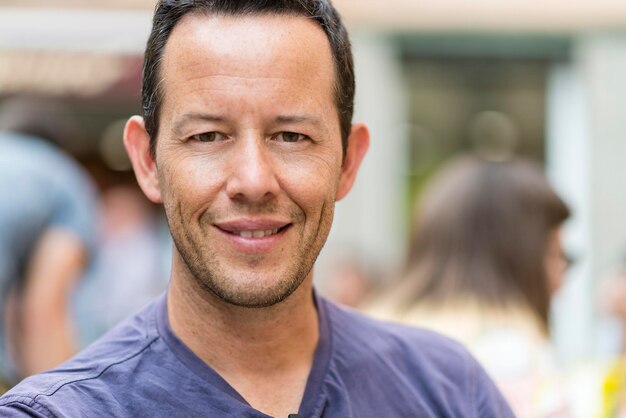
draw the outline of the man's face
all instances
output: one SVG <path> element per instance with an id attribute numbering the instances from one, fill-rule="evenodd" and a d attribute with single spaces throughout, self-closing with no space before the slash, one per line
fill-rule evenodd
<path id="1" fill-rule="evenodd" d="M 334 75 L 329 43 L 322 29 L 306 18 L 286 16 L 220 17 L 188 15 L 174 28 L 166 47 L 162 64 L 164 98 L 161 110 L 155 169 L 158 180 L 158 200 L 162 200 L 175 244 L 174 269 L 185 275 L 190 275 L 224 301 L 241 306 L 256 307 L 274 305 L 289 296 L 309 275 L 314 262 L 326 239 L 332 222 L 335 200 L 343 196 L 350 187 L 342 162 L 340 130 L 333 89 Z"/>

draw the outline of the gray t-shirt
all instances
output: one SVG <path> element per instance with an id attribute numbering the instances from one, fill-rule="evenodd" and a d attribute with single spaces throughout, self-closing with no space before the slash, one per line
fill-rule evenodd
<path id="1" fill-rule="evenodd" d="M 453 417 L 478 418 L 513 417 L 511 410 L 480 366 L 458 343 L 428 331 L 375 321 L 353 311 L 336 306 L 321 298 L 316 298 L 320 327 L 320 338 L 300 408 L 299 413 L 303 418 L 360 418 L 403 417 L 438 418 Z M 0 416 L 5 417 L 206 417 L 268 417 L 250 406 L 240 394 L 190 350 L 173 332 L 168 322 L 166 302 L 163 296 L 117 327 L 77 356 L 57 369 L 26 379 L 0 399 Z"/>
<path id="2" fill-rule="evenodd" d="M 43 231 L 50 227 L 58 227 L 76 234 L 85 244 L 88 249 L 94 246 L 97 207 L 95 190 L 86 173 L 68 156 L 50 144 L 37 138 L 8 132 L 0 132 L 0 312 L 4 303 L 8 289 L 23 278 L 28 261 L 34 246 Z M 10 364 L 3 352 L 3 345 L 0 340 L 0 373 L 6 378 L 10 377 Z M 0 339 L 4 336 L 0 328 Z"/>

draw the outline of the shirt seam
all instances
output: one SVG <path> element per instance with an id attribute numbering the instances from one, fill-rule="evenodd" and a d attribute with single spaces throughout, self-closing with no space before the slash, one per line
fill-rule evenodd
<path id="1" fill-rule="evenodd" d="M 160 336 L 155 336 L 140 350 L 127 357 L 109 364 L 105 367 L 96 375 L 68 380 L 60 384 L 53 390 L 52 389 L 54 386 L 48 389 L 48 391 L 52 390 L 52 392 L 48 393 L 39 393 L 33 397 L 32 396 L 33 401 L 37 402 L 37 398 L 42 397 L 51 397 L 54 395 L 65 386 L 86 381 L 98 379 L 107 371 L 112 367 L 116 366 L 131 360 L 141 354 L 146 350 L 151 347 L 152 344 L 160 338 Z"/>
<path id="2" fill-rule="evenodd" d="M 35 409 L 46 414 L 49 418 L 56 418 L 57 416 L 48 408 L 44 405 L 36 400 L 36 397 L 32 397 L 20 395 L 11 395 L 7 397 L 8 402 L 4 402 L 1 406 L 8 407 L 14 404 L 19 404 L 26 405 L 31 408 Z"/>

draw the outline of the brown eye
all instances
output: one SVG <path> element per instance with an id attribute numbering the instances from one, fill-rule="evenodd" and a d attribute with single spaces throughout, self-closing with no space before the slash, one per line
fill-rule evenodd
<path id="1" fill-rule="evenodd" d="M 296 143 L 297 142 L 305 140 L 309 137 L 305 135 L 293 132 L 281 132 L 276 136 L 276 140 L 280 142 Z"/>
<path id="2" fill-rule="evenodd" d="M 197 134 L 192 136 L 191 138 L 199 142 L 215 142 L 224 140 L 226 137 L 222 134 L 218 132 L 204 132 L 206 133 Z"/>

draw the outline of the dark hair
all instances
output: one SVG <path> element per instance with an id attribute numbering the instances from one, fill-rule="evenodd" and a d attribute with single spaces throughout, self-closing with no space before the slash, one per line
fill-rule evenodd
<path id="1" fill-rule="evenodd" d="M 540 169 L 531 163 L 521 160 L 502 162 L 485 161 L 477 157 L 462 157 L 445 167 L 430 184 L 419 207 L 411 237 L 404 281 L 397 290 L 402 294 L 400 303 L 405 308 L 417 303 L 439 304 L 461 298 L 470 298 L 484 305 L 505 307 L 511 305 L 526 306 L 535 313 L 547 332 L 550 301 L 550 293 L 545 265 L 545 256 L 550 232 L 569 217 L 569 209 L 550 186 Z"/>
<path id="2" fill-rule="evenodd" d="M 151 33 L 147 44 L 143 68 L 142 109 L 146 129 L 150 137 L 150 148 L 154 157 L 159 125 L 159 114 L 164 92 L 160 86 L 161 78 L 160 69 L 165 47 L 172 30 L 182 17 L 190 13 L 219 14 L 236 16 L 269 14 L 286 15 L 302 15 L 316 21 L 324 31 L 329 41 L 335 69 L 335 100 L 339 115 L 343 151 L 345 155 L 353 114 L 355 86 L 352 52 L 347 32 L 338 13 L 329 0 L 160 0 L 156 6 Z"/>

